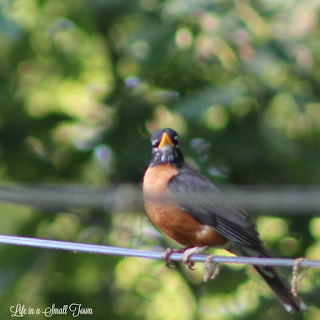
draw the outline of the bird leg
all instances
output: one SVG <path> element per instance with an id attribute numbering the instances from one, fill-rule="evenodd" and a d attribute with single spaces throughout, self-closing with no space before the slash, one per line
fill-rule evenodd
<path id="1" fill-rule="evenodd" d="M 182 256 L 182 260 L 183 262 L 186 266 L 188 268 L 191 270 L 195 270 L 195 268 L 193 268 L 194 264 L 194 262 L 192 261 L 190 261 L 191 256 L 195 254 L 201 253 L 203 251 L 208 247 L 206 246 L 202 247 L 197 247 L 187 248 L 184 252 Z"/>
<path id="2" fill-rule="evenodd" d="M 218 263 L 216 263 L 212 261 L 213 256 L 214 257 L 213 253 L 212 255 L 208 255 L 205 262 L 204 263 L 204 270 L 203 281 L 206 282 L 210 280 L 215 278 L 219 273 L 219 270 Z M 211 263 L 213 262 L 213 264 Z"/>

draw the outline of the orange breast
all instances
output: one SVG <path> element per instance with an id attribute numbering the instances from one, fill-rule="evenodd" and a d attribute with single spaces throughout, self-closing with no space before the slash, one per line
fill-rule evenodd
<path id="1" fill-rule="evenodd" d="M 168 181 L 178 173 L 178 169 L 168 164 L 164 164 L 148 168 L 145 174 L 143 182 L 143 191 L 145 202 L 145 208 L 148 215 L 153 224 L 162 232 L 179 243 L 185 246 L 222 246 L 228 241 L 223 237 L 212 227 L 201 223 L 195 219 L 189 214 L 183 211 L 180 207 L 170 196 L 168 188 Z"/>

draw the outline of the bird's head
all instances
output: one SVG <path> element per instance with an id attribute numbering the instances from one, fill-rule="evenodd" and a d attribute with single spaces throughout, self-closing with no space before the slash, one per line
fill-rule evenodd
<path id="1" fill-rule="evenodd" d="M 179 137 L 176 131 L 172 129 L 168 128 L 163 128 L 165 129 L 160 129 L 154 132 L 151 137 L 150 141 L 152 146 L 152 158 L 149 166 L 153 166 L 161 164 L 172 164 L 178 167 L 181 166 L 184 160 L 183 155 L 180 149 L 179 144 Z"/>

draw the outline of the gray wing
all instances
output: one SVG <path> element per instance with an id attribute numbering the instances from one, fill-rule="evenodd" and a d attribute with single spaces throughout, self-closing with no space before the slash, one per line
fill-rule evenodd
<path id="1" fill-rule="evenodd" d="M 260 239 L 254 223 L 250 219 L 245 212 L 228 203 L 219 190 L 208 179 L 192 169 L 188 166 L 184 166 L 179 170 L 179 174 L 172 178 L 168 184 L 169 191 L 178 202 L 183 210 L 192 216 L 201 223 L 211 226 L 227 239 L 234 242 L 241 247 L 247 248 L 252 250 L 263 256 L 270 256 L 270 255 Z"/>

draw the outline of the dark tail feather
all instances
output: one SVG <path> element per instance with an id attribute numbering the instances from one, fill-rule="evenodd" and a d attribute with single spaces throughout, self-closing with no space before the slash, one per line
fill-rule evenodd
<path id="1" fill-rule="evenodd" d="M 294 296 L 291 292 L 290 287 L 288 283 L 285 278 L 280 275 L 273 267 L 255 266 L 254 267 L 257 271 L 263 278 L 270 287 L 276 294 L 286 310 L 291 313 L 301 311 L 307 311 L 307 306 L 298 296 Z"/>

